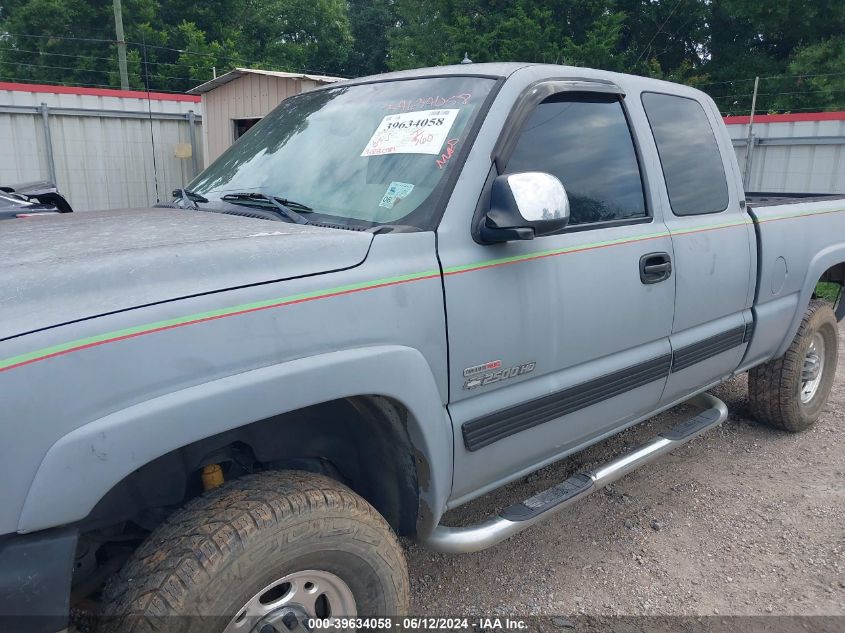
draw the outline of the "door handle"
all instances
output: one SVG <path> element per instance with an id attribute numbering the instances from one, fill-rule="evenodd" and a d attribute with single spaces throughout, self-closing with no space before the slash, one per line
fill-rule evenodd
<path id="1" fill-rule="evenodd" d="M 644 255 L 640 258 L 639 265 L 640 277 L 642 284 L 653 284 L 670 278 L 672 270 L 671 258 L 668 253 L 662 252 L 657 252 Z"/>

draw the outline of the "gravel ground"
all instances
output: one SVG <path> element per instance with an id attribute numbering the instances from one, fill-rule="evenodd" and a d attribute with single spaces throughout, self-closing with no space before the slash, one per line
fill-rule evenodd
<path id="1" fill-rule="evenodd" d="M 433 553 L 407 541 L 406 545 L 412 586 L 412 613 L 430 615 L 645 615 L 649 616 L 760 615 L 845 615 L 845 359 L 840 358 L 834 390 L 824 414 L 814 429 L 797 435 L 767 429 L 748 418 L 745 375 L 722 385 L 712 392 L 727 403 L 732 414 L 723 426 L 635 472 L 556 517 L 483 552 L 458 556 Z M 566 478 L 573 471 L 598 465 L 623 448 L 651 438 L 657 429 L 683 417 L 676 408 L 590 449 L 449 513 L 444 522 L 456 525 L 474 522 Z M 845 331 L 840 329 L 840 350 L 845 350 Z"/>

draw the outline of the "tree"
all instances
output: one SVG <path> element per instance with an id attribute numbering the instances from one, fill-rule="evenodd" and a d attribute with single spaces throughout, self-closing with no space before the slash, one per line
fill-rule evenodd
<path id="1" fill-rule="evenodd" d="M 707 3 L 700 0 L 674 0 L 655 2 L 648 0 L 615 0 L 616 10 L 625 15 L 619 46 L 624 51 L 628 51 L 626 58 L 627 71 L 679 81 L 698 74 L 706 62 L 705 54 L 709 40 Z"/>
<path id="2" fill-rule="evenodd" d="M 102 42 L 86 42 L 62 39 L 56 36 L 75 33 L 86 34 L 93 38 L 102 39 L 102 31 L 84 29 L 88 25 L 102 24 L 107 17 L 103 10 L 103 4 L 89 3 L 78 0 L 17 0 L 4 2 L 0 16 L 0 41 L 2 48 L 0 59 L 0 75 L 8 80 L 39 81 L 49 83 L 69 82 L 96 85 L 109 85 L 109 70 L 116 70 L 116 54 L 112 65 L 110 44 Z M 18 34 L 35 35 L 40 37 L 22 37 Z"/>
<path id="3" fill-rule="evenodd" d="M 361 76 L 380 73 L 388 69 L 387 63 L 389 44 L 389 34 L 396 25 L 395 3 L 391 0 L 349 0 L 348 5 L 348 13 L 353 42 L 345 72 L 348 76 Z"/>
<path id="4" fill-rule="evenodd" d="M 442 49 L 442 30 L 451 18 L 449 11 L 449 2 L 442 0 L 396 0 L 394 7 L 396 18 L 396 25 L 388 35 L 389 43 L 387 65 L 392 70 L 420 67 L 443 63 L 444 57 Z"/>
<path id="5" fill-rule="evenodd" d="M 828 110 L 836 110 L 845 108 L 845 36 L 839 36 L 799 48 L 794 53 L 787 67 L 788 76 L 778 84 L 779 90 L 772 107 L 774 111 L 819 109 Z"/>
<path id="6" fill-rule="evenodd" d="M 466 51 L 474 61 L 514 61 L 560 63 L 636 73 L 686 83 L 708 90 L 724 112 L 748 112 L 754 76 L 761 76 L 758 111 L 845 107 L 842 42 L 845 31 L 845 3 L 840 0 L 780 0 L 775 3 L 756 0 L 209 0 L 199 3 L 182 0 L 122 0 L 131 87 L 159 90 L 184 91 L 234 66 L 358 76 L 390 70 L 459 63 Z M 0 77 L 14 80 L 118 86 L 111 0 L 4 0 L 0 8 Z"/>
<path id="7" fill-rule="evenodd" d="M 721 82 L 712 86 L 713 95 L 724 111 L 749 112 L 754 76 L 769 78 L 761 81 L 757 110 L 767 111 L 788 105 L 784 92 L 789 92 L 782 76 L 789 73 L 787 66 L 800 49 L 811 46 L 845 32 L 845 4 L 840 0 L 783 0 L 762 3 L 751 0 L 712 0 L 709 6 L 710 41 L 707 68 L 713 82 Z M 822 72 L 809 67 L 811 73 Z"/>
<path id="8" fill-rule="evenodd" d="M 253 0 L 251 8 L 240 27 L 239 51 L 266 66 L 281 70 L 304 70 L 326 72 L 336 71 L 346 65 L 351 49 L 352 39 L 345 2 L 341 0 Z"/>
<path id="9" fill-rule="evenodd" d="M 215 66 L 221 73 L 235 66 L 253 66 L 284 70 L 308 70 L 331 73 L 344 69 L 352 49 L 352 38 L 345 0 L 214 0 L 197 4 L 178 0 L 123 0 L 123 12 L 131 87 L 152 89 L 183 91 L 211 78 Z M 13 0 L 5 2 L 0 10 L 0 76 L 7 80 L 82 85 L 119 86 L 114 35 L 112 0 Z"/>
<path id="10" fill-rule="evenodd" d="M 514 2 L 503 0 L 396 0 L 397 26 L 390 35 L 391 44 L 388 65 L 394 69 L 459 62 L 466 51 L 474 61 L 518 61 L 548 63 L 581 63 L 589 61 L 600 67 L 621 68 L 617 47 L 624 17 L 603 0 L 562 3 L 554 0 L 518 0 Z"/>

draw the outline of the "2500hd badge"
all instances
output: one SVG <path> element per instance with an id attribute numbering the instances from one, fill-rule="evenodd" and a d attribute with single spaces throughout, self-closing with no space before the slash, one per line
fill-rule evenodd
<path id="1" fill-rule="evenodd" d="M 536 361 L 532 361 L 513 366 L 505 369 L 500 369 L 502 364 L 500 360 L 496 360 L 463 369 L 463 374 L 466 379 L 462 389 L 470 390 L 533 372 L 536 366 Z"/>

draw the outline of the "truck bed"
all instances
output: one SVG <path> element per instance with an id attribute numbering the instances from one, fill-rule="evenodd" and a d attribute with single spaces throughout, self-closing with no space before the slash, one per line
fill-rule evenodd
<path id="1" fill-rule="evenodd" d="M 747 194 L 749 213 L 756 227 L 758 239 L 758 288 L 754 306 L 755 320 L 755 333 L 744 361 L 746 366 L 753 366 L 758 363 L 783 354 L 793 337 L 818 281 L 825 275 L 832 275 L 838 280 L 845 272 L 841 263 L 845 258 L 845 195 L 814 196 L 803 194 L 786 194 L 778 193 L 766 198 L 766 194 Z"/>
<path id="2" fill-rule="evenodd" d="M 837 194 L 807 193 L 769 192 L 746 192 L 746 203 L 749 208 L 753 208 L 763 206 L 771 206 L 788 204 L 829 201 L 838 200 L 845 200 L 845 193 Z"/>

